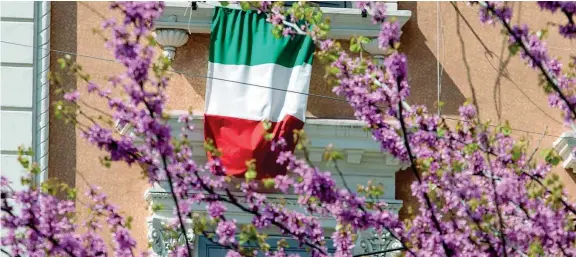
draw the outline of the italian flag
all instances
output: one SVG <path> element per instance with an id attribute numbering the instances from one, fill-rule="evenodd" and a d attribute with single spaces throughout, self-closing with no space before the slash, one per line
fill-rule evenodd
<path id="1" fill-rule="evenodd" d="M 267 132 L 273 134 L 273 139 L 285 138 L 290 150 L 294 150 L 293 130 L 302 129 L 304 125 L 314 49 L 314 44 L 310 37 L 299 35 L 292 38 L 275 38 L 272 34 L 272 25 L 266 21 L 266 16 L 255 11 L 246 11 L 221 7 L 216 7 L 213 15 L 207 79 L 205 113 L 205 139 L 212 139 L 215 147 L 222 152 L 221 161 L 225 168 L 227 175 L 242 176 L 247 170 L 246 161 L 255 160 L 258 179 L 273 177 L 286 172 L 286 167 L 276 163 L 279 151 L 271 151 L 271 142 L 263 138 L 266 133 L 262 121 L 271 121 L 271 127 Z"/>

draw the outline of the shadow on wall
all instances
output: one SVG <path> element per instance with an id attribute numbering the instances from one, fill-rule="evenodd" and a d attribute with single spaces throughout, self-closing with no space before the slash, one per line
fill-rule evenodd
<path id="1" fill-rule="evenodd" d="M 426 44 L 427 40 L 418 25 L 418 13 L 417 2 L 398 2 L 398 9 L 413 11 L 411 17 L 402 29 L 403 33 L 401 39 L 401 51 L 407 55 L 408 63 L 409 82 L 411 87 L 411 94 L 408 100 L 411 104 L 425 105 L 429 109 L 430 113 L 435 113 L 437 110 L 436 104 L 437 100 L 437 73 L 438 75 L 437 66 L 438 60 L 435 54 L 436 50 L 431 48 Z M 440 71 L 442 75 L 441 80 L 442 87 L 440 100 L 445 103 L 442 109 L 442 114 L 447 115 L 458 115 L 458 109 L 460 105 L 464 103 L 466 99 L 447 72 L 440 65 Z"/>
<path id="2" fill-rule="evenodd" d="M 430 48 L 427 44 L 427 40 L 418 24 L 418 2 L 398 2 L 398 9 L 412 10 L 412 16 L 402 29 L 403 33 L 401 39 L 401 51 L 407 55 L 408 61 L 409 82 L 411 87 L 411 94 L 408 100 L 411 104 L 425 105 L 431 114 L 437 112 L 438 88 L 437 80 L 438 70 L 438 57 L 434 54 L 436 50 Z M 396 172 L 396 199 L 403 200 L 403 206 L 399 213 L 401 219 L 405 219 L 410 218 L 413 214 L 418 212 L 418 203 L 412 195 L 411 184 L 415 179 L 414 172 L 409 168 Z M 442 111 L 442 115 L 458 115 L 458 108 L 466 101 L 465 97 L 447 72 L 440 66 L 442 89 L 440 99 L 444 104 Z"/>
<path id="3" fill-rule="evenodd" d="M 76 187 L 76 164 L 77 160 L 76 155 L 76 131 L 74 126 L 70 123 L 65 123 L 64 120 L 56 118 L 54 114 L 54 108 L 50 107 L 49 144 L 49 178 L 58 180 L 72 187 Z M 51 15 L 51 27 L 56 29 L 52 29 L 50 37 L 51 41 L 51 48 L 65 51 L 75 53 L 77 52 L 77 2 L 62 2 L 56 1 L 51 3 L 51 13 L 57 13 L 58 15 Z M 75 90 L 77 87 L 77 80 L 75 76 L 60 73 L 65 90 Z M 51 71 L 60 71 L 57 60 L 63 57 L 60 53 L 51 52 Z M 50 95 L 51 103 L 63 98 L 55 94 L 55 86 L 50 87 Z M 72 62 L 76 62 L 76 56 L 71 54 Z"/>
<path id="4" fill-rule="evenodd" d="M 427 106 L 432 113 L 436 111 L 435 104 L 437 100 L 437 59 L 434 54 L 435 50 L 429 48 L 425 38 L 417 24 L 417 2 L 400 2 L 401 9 L 412 10 L 412 17 L 403 29 L 402 42 L 402 50 L 408 55 L 410 80 L 412 89 L 409 101 L 414 104 L 421 104 Z M 177 75 L 184 77 L 188 85 L 190 85 L 196 96 L 195 100 L 201 100 L 204 104 L 206 79 L 204 77 L 207 70 L 209 44 L 209 34 L 192 34 L 187 44 L 179 48 L 173 63 L 174 70 L 184 71 L 187 75 Z M 324 82 L 324 65 L 315 59 L 312 72 L 314 75 L 311 80 L 310 93 L 315 94 L 308 97 L 308 115 L 317 118 L 348 119 L 354 119 L 353 111 L 348 103 L 314 95 L 337 97 L 332 91 L 332 87 Z M 443 109 L 443 114 L 453 115 L 458 113 L 458 108 L 466 99 L 455 85 L 449 74 L 443 71 L 442 82 L 442 94 L 441 101 L 445 102 Z M 344 49 L 348 49 L 348 42 L 343 41 L 342 45 Z M 204 106 L 193 106 L 202 110 Z"/>
<path id="5" fill-rule="evenodd" d="M 206 81 L 205 77 L 207 70 L 210 37 L 206 34 L 192 34 L 186 45 L 178 48 L 176 56 L 173 62 L 173 66 L 175 70 L 182 71 L 185 75 L 179 74 L 175 75 L 185 80 L 184 84 L 190 89 L 176 89 L 180 84 L 179 82 L 173 85 L 179 85 L 169 90 L 183 90 L 194 96 L 187 95 L 187 99 L 180 99 L 180 102 L 186 102 L 198 110 L 203 110 L 203 105 L 205 100 L 206 86 Z M 338 97 L 331 91 L 332 87 L 326 84 L 324 80 L 324 66 L 315 58 L 312 72 L 313 76 L 310 83 L 310 95 L 308 99 L 308 117 L 323 118 L 331 118 L 354 119 L 352 110 L 347 102 L 333 99 L 329 99 L 321 96 L 326 96 L 331 98 Z M 348 43 L 343 41 L 343 47 L 348 49 Z M 171 94 L 174 97 L 179 98 L 181 97 Z M 188 108 L 188 106 L 180 106 L 178 107 Z M 249 86 L 240 84 L 237 86 Z"/>

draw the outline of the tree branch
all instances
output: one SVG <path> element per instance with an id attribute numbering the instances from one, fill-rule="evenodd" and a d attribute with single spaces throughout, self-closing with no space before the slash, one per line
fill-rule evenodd
<path id="1" fill-rule="evenodd" d="M 399 112 L 399 118 L 401 128 L 403 135 L 404 141 L 404 145 L 406 148 L 412 170 L 417 179 L 420 184 L 422 184 L 422 180 L 418 172 L 417 168 L 415 164 L 413 155 L 412 154 L 405 123 L 403 115 L 403 106 L 402 102 L 398 104 Z M 422 192 L 425 199 L 426 204 L 431 213 L 431 217 L 434 224 L 439 233 L 442 235 L 443 233 L 441 229 L 441 226 L 434 212 L 434 209 L 429 196 L 426 192 Z M 453 256 L 453 252 L 449 249 L 443 238 L 442 240 L 442 245 L 445 252 L 447 256 Z M 400 86 L 400 81 L 396 81 L 399 88 Z M 400 91 L 400 88 L 397 89 Z"/>
<path id="2" fill-rule="evenodd" d="M 515 41 L 519 44 L 524 51 L 527 56 L 532 60 L 532 62 L 536 64 L 538 68 L 545 77 L 548 82 L 560 97 L 566 104 L 574 117 L 576 118 L 576 107 L 572 106 L 564 94 L 558 86 L 556 79 L 548 71 L 544 66 L 542 62 L 538 61 L 530 52 L 527 45 L 521 37 L 514 33 L 510 25 L 507 21 L 501 19 L 496 13 L 494 6 L 489 5 L 484 2 L 482 2 L 487 10 L 493 15 L 497 17 L 504 27 L 509 35 L 513 37 Z"/>

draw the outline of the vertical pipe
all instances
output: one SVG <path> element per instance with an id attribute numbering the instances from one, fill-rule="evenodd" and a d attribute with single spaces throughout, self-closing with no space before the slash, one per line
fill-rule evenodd
<path id="1" fill-rule="evenodd" d="M 35 43 L 34 41 L 35 61 L 34 67 L 35 76 L 34 89 L 35 93 L 34 106 L 34 115 L 35 119 L 34 130 L 34 146 L 35 160 L 38 164 L 40 169 L 40 173 L 36 179 L 39 184 L 48 178 L 48 157 L 49 143 L 48 139 L 49 133 L 49 127 L 50 85 L 48 76 L 50 69 L 50 31 L 51 5 L 51 1 L 40 1 L 35 3 Z"/>

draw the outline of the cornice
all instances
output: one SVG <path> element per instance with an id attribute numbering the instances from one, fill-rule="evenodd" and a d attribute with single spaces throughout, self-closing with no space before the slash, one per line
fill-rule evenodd
<path id="1" fill-rule="evenodd" d="M 312 119 L 308 118 L 305 122 L 304 130 L 306 133 L 310 142 L 309 149 L 311 159 L 315 164 L 320 164 L 325 149 L 328 145 L 332 145 L 334 150 L 340 151 L 344 156 L 345 159 L 341 162 L 344 173 L 347 171 L 355 173 L 357 175 L 373 175 L 378 171 L 390 174 L 407 167 L 407 164 L 398 162 L 399 160 L 388 154 L 381 152 L 379 144 L 373 140 L 370 132 L 365 130 L 365 126 L 362 122 L 355 120 L 329 119 Z M 203 114 L 199 113 L 194 113 L 192 123 L 194 130 L 187 135 L 191 143 L 194 147 L 195 154 L 200 161 L 205 155 L 204 146 L 204 135 Z M 168 123 L 172 128 L 173 135 L 178 135 L 181 131 L 182 124 L 178 121 L 178 117 L 188 112 L 178 110 L 174 110 L 167 113 L 169 118 Z M 131 133 L 130 128 L 119 128 L 117 129 L 122 133 Z M 295 155 L 303 155 L 299 151 Z"/>
<path id="2" fill-rule="evenodd" d="M 205 3 L 197 2 L 197 10 L 190 10 L 190 2 L 173 2 L 167 1 L 163 14 L 156 22 L 156 29 L 181 29 L 186 30 L 190 33 L 196 33 L 209 34 L 211 29 L 211 20 L 214 7 L 220 3 L 214 2 L 209 2 Z M 337 8 L 321 7 L 323 12 L 331 21 L 331 29 L 328 35 L 330 37 L 340 39 L 348 39 L 352 36 L 357 36 L 376 37 L 380 31 L 380 26 L 372 23 L 370 17 L 362 17 L 361 9 L 351 8 Z M 395 19 L 399 22 L 401 27 L 406 23 L 411 16 L 411 11 L 407 10 L 396 10 L 397 3 L 388 3 L 387 18 Z M 228 8 L 240 8 L 237 5 L 231 4 Z"/>

